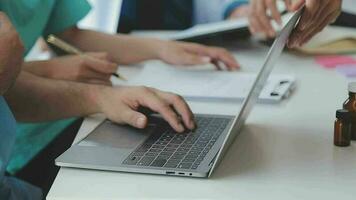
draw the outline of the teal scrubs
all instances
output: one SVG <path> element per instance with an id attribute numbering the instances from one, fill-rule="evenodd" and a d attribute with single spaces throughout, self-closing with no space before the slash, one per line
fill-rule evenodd
<path id="1" fill-rule="evenodd" d="M 91 8 L 89 4 L 86 0 L 0 0 L 0 10 L 6 13 L 19 33 L 26 49 L 26 54 L 30 51 L 39 37 L 61 32 L 77 24 L 81 19 L 87 15 Z M 12 175 L 25 166 L 29 161 L 52 141 L 67 127 L 76 119 L 67 119 L 59 121 L 35 124 L 30 124 L 18 123 L 16 140 L 11 159 L 8 165 L 7 169 Z"/>
<path id="2" fill-rule="evenodd" d="M 0 128 L 1 126 L 0 135 L 0 200 L 18 200 L 22 199 L 29 200 L 42 200 L 42 193 L 40 189 L 33 186 L 29 184 L 15 178 L 5 176 L 5 170 L 10 158 L 11 152 L 15 142 L 16 123 L 12 114 L 3 97 L 0 96 Z"/>

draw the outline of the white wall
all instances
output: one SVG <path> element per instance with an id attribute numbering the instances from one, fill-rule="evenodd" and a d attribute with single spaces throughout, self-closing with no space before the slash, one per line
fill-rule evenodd
<path id="1" fill-rule="evenodd" d="M 356 0 L 343 0 L 343 10 L 356 14 Z"/>
<path id="2" fill-rule="evenodd" d="M 85 28 L 103 31 L 109 33 L 116 33 L 117 26 L 121 8 L 122 0 L 88 0 L 92 6 L 92 10 L 91 11 L 86 18 L 79 23 L 80 28 Z"/>

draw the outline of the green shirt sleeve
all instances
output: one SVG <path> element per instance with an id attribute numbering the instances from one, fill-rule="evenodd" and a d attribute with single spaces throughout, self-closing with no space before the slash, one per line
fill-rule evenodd
<path id="1" fill-rule="evenodd" d="M 87 15 L 91 8 L 90 4 L 85 0 L 57 0 L 55 4 L 46 28 L 43 33 L 45 37 L 46 36 L 50 34 L 62 32 L 63 31 L 70 27 L 74 26 L 75 25 L 82 19 Z"/>

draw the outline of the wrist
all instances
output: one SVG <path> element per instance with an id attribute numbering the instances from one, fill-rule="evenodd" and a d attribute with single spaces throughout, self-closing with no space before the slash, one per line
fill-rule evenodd
<path id="1" fill-rule="evenodd" d="M 161 60 L 164 58 L 165 50 L 166 49 L 165 46 L 167 45 L 167 41 L 156 39 L 147 39 L 147 43 L 146 43 L 148 54 L 150 58 L 150 59 Z"/>
<path id="2" fill-rule="evenodd" d="M 86 91 L 87 91 L 86 96 L 89 102 L 89 104 L 92 109 L 92 114 L 103 113 L 105 112 L 105 100 L 106 95 L 110 89 L 111 87 L 99 85 L 94 85 L 88 84 L 87 87 L 88 87 Z"/>

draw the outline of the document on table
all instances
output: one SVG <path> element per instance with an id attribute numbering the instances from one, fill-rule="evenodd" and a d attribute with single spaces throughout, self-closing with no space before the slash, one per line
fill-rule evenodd
<path id="1" fill-rule="evenodd" d="M 181 95 L 185 98 L 191 100 L 237 100 L 242 101 L 247 95 L 255 79 L 256 75 L 257 74 L 238 72 L 217 71 L 212 69 L 181 68 L 157 65 L 151 65 L 145 67 L 137 76 L 132 78 L 128 83 L 130 85 L 142 85 L 176 93 Z M 285 75 L 272 75 L 266 85 L 260 96 L 260 101 L 263 103 L 277 103 L 289 95 L 295 84 L 295 79 L 293 76 Z"/>

